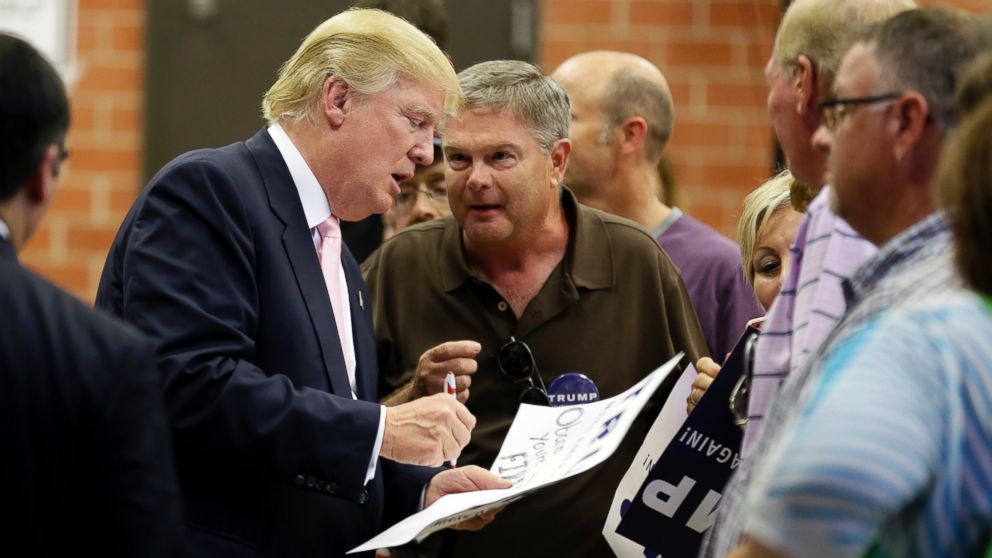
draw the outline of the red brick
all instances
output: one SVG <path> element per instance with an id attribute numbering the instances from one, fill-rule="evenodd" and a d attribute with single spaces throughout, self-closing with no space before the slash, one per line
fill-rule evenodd
<path id="1" fill-rule="evenodd" d="M 145 44 L 144 28 L 139 26 L 119 25 L 113 28 L 113 48 L 120 51 L 143 51 Z"/>
<path id="2" fill-rule="evenodd" d="M 765 106 L 769 87 L 763 84 L 758 85 L 752 84 L 731 84 L 709 83 L 707 87 L 707 102 L 709 106 Z"/>
<path id="3" fill-rule="evenodd" d="M 88 215 L 91 209 L 92 201 L 92 196 L 89 188 L 84 188 L 72 187 L 68 185 L 60 185 L 57 190 L 55 197 L 49 212 L 52 216 L 70 214 L 79 214 Z"/>
<path id="4" fill-rule="evenodd" d="M 72 156 L 72 167 L 84 171 L 104 171 L 137 172 L 139 165 L 139 154 L 137 149 L 132 148 L 114 149 L 77 147 Z"/>
<path id="5" fill-rule="evenodd" d="M 52 230 L 46 218 L 38 227 L 28 241 L 24 249 L 26 253 L 47 253 L 51 248 Z"/>
<path id="6" fill-rule="evenodd" d="M 672 163 L 673 173 L 676 179 L 679 190 L 684 190 L 683 184 L 699 184 L 702 180 L 702 174 L 700 165 L 686 163 L 681 156 L 682 151 L 677 144 L 677 136 L 673 136 L 673 144 L 670 149 L 666 150 L 666 153 Z"/>
<path id="7" fill-rule="evenodd" d="M 541 66 L 545 71 L 550 72 L 566 59 L 573 55 L 583 52 L 594 50 L 614 50 L 628 52 L 650 59 L 652 55 L 652 44 L 646 41 L 633 39 L 627 40 L 566 40 L 562 39 L 547 43 L 540 54 Z"/>
<path id="8" fill-rule="evenodd" d="M 745 130 L 745 140 L 744 145 L 748 148 L 763 148 L 769 150 L 773 149 L 776 140 L 775 139 L 774 131 L 769 123 L 764 125 L 754 125 L 748 126 Z"/>
<path id="9" fill-rule="evenodd" d="M 733 45 L 726 43 L 702 42 L 678 42 L 672 41 L 667 46 L 667 67 L 686 66 L 695 68 L 701 66 L 712 66 L 723 67 L 730 66 L 733 61 Z"/>
<path id="10" fill-rule="evenodd" d="M 77 26 L 77 48 L 80 55 L 85 56 L 98 48 L 98 36 L 101 31 L 100 29 L 92 25 L 81 24 Z"/>
<path id="11" fill-rule="evenodd" d="M 757 165 L 723 164 L 715 163 L 704 164 L 702 170 L 703 182 L 708 185 L 726 187 L 738 187 L 747 185 L 752 187 L 770 175 L 771 171 L 769 167 Z"/>
<path id="12" fill-rule="evenodd" d="M 781 13 L 781 2 L 777 0 L 711 2 L 709 8 L 709 21 L 711 26 L 720 27 L 737 27 L 746 29 L 765 28 L 770 29 L 774 32 Z"/>
<path id="13" fill-rule="evenodd" d="M 132 108 L 120 107 L 113 107 L 111 114 L 111 129 L 115 131 L 131 132 L 140 131 L 142 127 L 142 115 L 141 111 Z"/>
<path id="14" fill-rule="evenodd" d="M 674 81 L 669 78 L 668 83 L 673 101 L 676 107 L 676 117 L 678 120 L 678 107 L 685 106 L 691 102 L 692 98 L 692 85 L 687 82 Z M 666 78 L 670 76 L 668 74 L 663 67 L 662 71 L 666 74 Z"/>
<path id="15" fill-rule="evenodd" d="M 94 131 L 96 126 L 96 111 L 93 106 L 84 104 L 72 103 L 71 108 L 71 117 L 70 130 L 68 142 L 71 149 L 73 134 L 75 132 L 83 132 Z"/>
<path id="16" fill-rule="evenodd" d="M 608 0 L 546 0 L 544 8 L 546 17 L 552 18 L 556 24 L 600 24 L 609 23 L 612 19 L 612 2 Z"/>
<path id="17" fill-rule="evenodd" d="M 80 13 L 102 10 L 111 10 L 118 11 L 122 10 L 133 11 L 143 10 L 146 3 L 142 0 L 79 0 L 78 7 Z"/>
<path id="18" fill-rule="evenodd" d="M 761 70 L 763 77 L 763 70 L 768 61 L 771 56 L 773 49 L 773 35 L 770 33 L 768 42 L 749 42 L 746 46 L 746 60 L 748 67 L 757 68 Z"/>
<path id="19" fill-rule="evenodd" d="M 635 25 L 674 26 L 692 26 L 694 15 L 694 6 L 699 5 L 688 1 L 663 2 L 646 0 L 633 0 L 629 6 L 630 24 Z"/>
<path id="20" fill-rule="evenodd" d="M 83 65 L 83 74 L 78 86 L 78 90 L 121 91 L 131 91 L 138 90 L 141 85 L 141 71 L 136 68 L 122 68 L 95 65 L 87 67 Z"/>
<path id="21" fill-rule="evenodd" d="M 738 135 L 736 127 L 723 123 L 706 123 L 687 121 L 679 121 L 677 117 L 673 133 L 673 143 L 677 142 L 679 146 L 686 147 L 727 148 L 736 144 Z"/>
<path id="22" fill-rule="evenodd" d="M 115 189 L 109 190 L 108 209 L 113 216 L 121 216 L 121 221 L 137 197 L 139 192 L 136 187 L 132 190 Z"/>
<path id="23" fill-rule="evenodd" d="M 81 251 L 92 253 L 98 256 L 105 257 L 116 234 L 116 226 L 80 225 L 74 225 L 69 228 L 68 236 L 74 253 Z"/>

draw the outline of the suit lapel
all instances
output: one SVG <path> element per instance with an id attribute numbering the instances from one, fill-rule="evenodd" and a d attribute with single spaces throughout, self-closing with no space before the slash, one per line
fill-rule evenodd
<path id="1" fill-rule="evenodd" d="M 272 210 L 285 226 L 282 237 L 282 242 L 304 301 L 321 350 L 326 374 L 335 394 L 344 397 L 350 397 L 351 388 L 329 297 L 317 257 L 310 231 L 307 225 L 298 193 L 283 159 L 267 132 L 264 128 L 245 143 L 255 159 L 264 183 Z"/>

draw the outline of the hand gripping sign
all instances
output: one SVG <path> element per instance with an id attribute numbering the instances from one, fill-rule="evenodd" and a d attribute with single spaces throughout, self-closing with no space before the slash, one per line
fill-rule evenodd
<path id="1" fill-rule="evenodd" d="M 588 403 L 562 407 L 552 407 L 521 404 L 490 471 L 513 481 L 512 488 L 461 493 L 444 496 L 424 510 L 407 518 L 349 553 L 399 546 L 413 539 L 421 540 L 432 533 L 523 497 L 544 487 L 588 470 L 604 461 L 615 452 L 637 416 L 657 389 L 674 370 L 682 357 L 681 353 L 624 392 L 613 397 Z M 502 513 L 514 513 L 511 508 Z"/>
<path id="2" fill-rule="evenodd" d="M 756 331 L 749 329 L 738 343 L 719 373 L 693 411 L 677 430 L 670 427 L 679 407 L 683 418 L 688 386 L 676 386 L 651 432 L 659 438 L 654 440 L 649 436 L 624 480 L 635 474 L 644 480 L 635 494 L 624 490 L 623 481 L 611 508 L 610 517 L 622 516 L 618 526 L 608 520 L 603 532 L 618 556 L 634 556 L 647 558 L 693 556 L 697 554 L 704 532 L 712 525 L 724 486 L 741 461 L 739 455 L 742 433 L 732 410 L 731 397 L 741 391 L 739 381 L 745 374 Z M 735 403 L 739 408 L 747 402 L 736 399 Z M 621 538 L 608 532 L 612 527 Z"/>

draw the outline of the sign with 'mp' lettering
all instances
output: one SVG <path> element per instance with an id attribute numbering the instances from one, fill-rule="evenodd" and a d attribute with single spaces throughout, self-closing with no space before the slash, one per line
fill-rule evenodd
<path id="1" fill-rule="evenodd" d="M 713 523 L 724 486 L 740 463 L 739 453 L 743 430 L 734 422 L 730 406 L 731 393 L 743 372 L 748 334 L 745 334 L 695 408 L 658 456 L 642 484 L 632 499 L 622 501 L 622 516 L 615 532 L 642 547 L 638 555 L 651 558 L 693 556 L 697 554 L 704 533 Z M 685 405 L 684 400 L 673 403 Z"/>

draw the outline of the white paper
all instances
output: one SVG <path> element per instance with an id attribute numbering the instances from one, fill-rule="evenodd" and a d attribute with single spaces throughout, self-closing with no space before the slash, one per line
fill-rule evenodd
<path id="1" fill-rule="evenodd" d="M 691 391 L 691 386 L 697 374 L 695 369 L 691 364 L 683 373 L 646 436 L 645 440 L 618 486 L 604 525 L 603 534 L 614 553 L 620 558 L 644 558 L 645 547 L 618 534 L 616 530 L 621 520 L 620 510 L 624 500 L 632 501 L 653 466 L 687 419 L 686 401 Z"/>
<path id="2" fill-rule="evenodd" d="M 521 404 L 508 432 L 501 449 L 490 471 L 514 482 L 509 489 L 477 491 L 444 496 L 426 509 L 403 520 L 349 553 L 399 546 L 414 539 L 421 540 L 432 533 L 478 515 L 490 509 L 503 506 L 541 488 L 585 471 L 604 461 L 617 449 L 636 417 L 655 391 L 682 358 L 681 353 L 626 391 L 614 397 L 590 403 L 563 407 L 546 407 Z"/>

